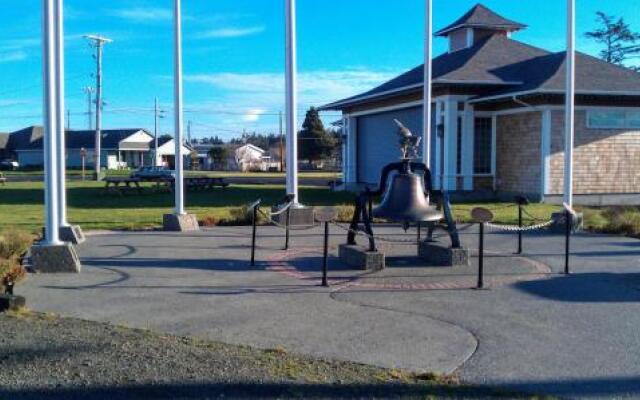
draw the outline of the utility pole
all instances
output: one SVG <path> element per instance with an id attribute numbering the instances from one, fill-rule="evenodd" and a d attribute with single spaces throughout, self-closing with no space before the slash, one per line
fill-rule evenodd
<path id="1" fill-rule="evenodd" d="M 188 143 L 190 146 L 192 142 L 191 129 L 192 125 L 192 121 L 189 120 L 187 124 L 187 137 Z"/>
<path id="2" fill-rule="evenodd" d="M 101 170 L 101 115 L 103 102 L 102 101 L 102 62 L 103 48 L 106 43 L 111 43 L 112 40 L 101 36 L 93 35 L 88 35 L 84 37 L 89 41 L 91 46 L 95 47 L 96 51 L 95 60 L 96 58 L 96 127 L 94 159 L 95 159 L 95 168 L 96 180 L 100 180 Z"/>
<path id="3" fill-rule="evenodd" d="M 158 102 L 158 98 L 156 96 L 154 104 L 154 166 L 158 167 L 158 132 L 160 113 Z"/>
<path id="4" fill-rule="evenodd" d="M 87 107 L 88 125 L 88 130 L 92 130 L 93 128 L 93 102 L 92 95 L 95 91 L 92 87 L 88 86 L 84 88 L 84 91 L 87 95 L 87 103 L 88 109 Z"/>
<path id="5" fill-rule="evenodd" d="M 284 172 L 284 141 L 283 134 L 284 136 L 283 129 L 283 115 L 281 110 L 279 113 L 279 141 L 280 163 L 280 172 Z"/>

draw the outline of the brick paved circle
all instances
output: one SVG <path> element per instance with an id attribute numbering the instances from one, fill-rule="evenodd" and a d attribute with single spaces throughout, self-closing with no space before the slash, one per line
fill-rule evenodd
<path id="1" fill-rule="evenodd" d="M 477 283 L 477 277 L 476 273 L 456 276 L 446 275 L 434 282 L 423 283 L 389 282 L 369 282 L 367 278 L 375 277 L 376 273 L 360 271 L 354 271 L 361 273 L 346 277 L 329 277 L 329 282 L 334 291 L 341 290 L 382 290 L 413 291 L 436 290 L 455 290 L 476 288 Z M 270 256 L 267 260 L 268 265 L 267 270 L 281 274 L 291 278 L 302 280 L 308 283 L 319 285 L 321 281 L 319 275 L 300 270 L 295 266 L 294 261 L 303 256 L 311 256 L 321 259 L 317 248 L 305 247 L 299 249 L 278 252 Z M 512 255 L 510 259 L 526 265 L 531 269 L 531 273 L 513 274 L 484 274 L 485 288 L 493 288 L 513 284 L 519 282 L 545 279 L 549 277 L 551 273 L 550 267 L 543 263 L 526 257 Z M 500 255 L 497 253 L 487 252 L 487 255 Z"/>

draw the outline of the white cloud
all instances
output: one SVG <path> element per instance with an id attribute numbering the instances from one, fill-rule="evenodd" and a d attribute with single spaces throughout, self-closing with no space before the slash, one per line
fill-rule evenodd
<path id="1" fill-rule="evenodd" d="M 171 9 L 165 8 L 151 8 L 135 7 L 133 8 L 116 10 L 110 14 L 114 16 L 123 19 L 140 22 L 170 21 L 173 17 L 173 13 Z"/>
<path id="2" fill-rule="evenodd" d="M 334 101 L 342 98 L 351 96 L 370 89 L 379 84 L 396 76 L 396 72 L 360 70 L 349 70 L 345 71 L 319 71 L 303 72 L 298 75 L 298 88 L 301 101 L 306 104 L 317 104 Z M 282 98 L 284 91 L 284 74 L 264 73 L 243 74 L 231 73 L 217 73 L 213 74 L 186 75 L 184 81 L 207 84 L 226 91 L 258 98 Z"/>
<path id="3" fill-rule="evenodd" d="M 240 132 L 244 129 L 266 132 L 278 132 L 278 112 L 284 110 L 284 74 L 270 73 L 251 73 L 247 74 L 229 73 L 214 73 L 212 74 L 186 75 L 184 79 L 190 85 L 203 85 L 212 87 L 206 99 L 199 99 L 194 105 L 198 111 L 195 115 L 201 120 L 222 131 L 226 129 L 235 132 Z M 369 90 L 397 75 L 395 71 L 376 71 L 360 69 L 351 69 L 343 71 L 312 71 L 300 73 L 298 86 L 299 100 L 298 123 L 302 123 L 306 110 L 311 106 L 318 106 Z M 330 124 L 336 117 L 336 113 L 325 113 L 325 122 Z"/>
<path id="4" fill-rule="evenodd" d="M 3 53 L 0 53 L 0 63 L 5 63 L 21 61 L 26 59 L 28 54 L 24 51 L 20 50 L 16 51 L 12 51 Z"/>
<path id="5" fill-rule="evenodd" d="M 257 122 L 260 118 L 266 111 L 267 110 L 261 109 L 254 109 L 246 112 L 242 117 L 243 121 L 248 122 Z"/>
<path id="6" fill-rule="evenodd" d="M 216 29 L 204 32 L 199 34 L 194 37 L 200 39 L 214 39 L 235 38 L 249 36 L 258 34 L 264 32 L 265 28 L 264 26 L 255 26 L 251 27 L 232 27 Z"/>

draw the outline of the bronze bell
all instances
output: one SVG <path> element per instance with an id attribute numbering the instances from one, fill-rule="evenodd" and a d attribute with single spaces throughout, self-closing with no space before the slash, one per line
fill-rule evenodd
<path id="1" fill-rule="evenodd" d="M 392 181 L 388 188 L 384 194 L 381 204 L 373 209 L 373 217 L 406 223 L 413 222 L 436 222 L 441 220 L 445 215 L 434 206 L 431 206 L 428 198 L 425 194 L 423 184 L 423 177 L 411 171 L 409 165 L 408 161 L 405 161 L 403 170 L 392 176 Z"/>

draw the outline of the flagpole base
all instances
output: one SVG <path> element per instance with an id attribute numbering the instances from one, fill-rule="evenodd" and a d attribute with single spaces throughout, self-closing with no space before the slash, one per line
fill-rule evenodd
<path id="1" fill-rule="evenodd" d="M 200 229 L 198 221 L 195 215 L 191 214 L 165 214 L 163 217 L 163 230 L 169 232 L 192 232 L 199 231 Z"/>

